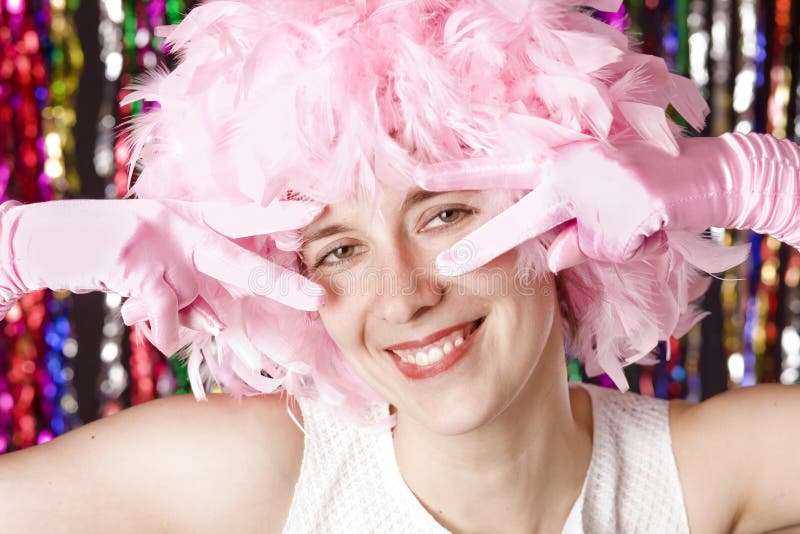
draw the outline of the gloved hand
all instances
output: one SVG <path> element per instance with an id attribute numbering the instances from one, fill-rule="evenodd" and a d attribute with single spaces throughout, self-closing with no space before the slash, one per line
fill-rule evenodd
<path id="1" fill-rule="evenodd" d="M 414 181 L 427 190 L 485 189 L 490 182 L 498 188 L 531 189 L 521 200 L 437 256 L 437 271 L 452 276 L 472 271 L 514 247 L 563 223 L 563 227 L 548 250 L 548 266 L 554 273 L 590 259 L 612 262 L 623 262 L 645 257 L 664 248 L 670 231 L 702 232 L 710 226 L 750 230 L 770 235 L 798 249 L 800 239 L 800 147 L 789 141 L 779 141 L 768 135 L 735 133 L 713 138 L 680 138 L 680 156 L 672 156 L 643 141 L 619 142 L 615 150 L 596 142 L 573 143 L 558 149 L 555 157 L 543 165 L 533 160 L 485 158 L 420 166 Z"/>
<path id="2" fill-rule="evenodd" d="M 232 239 L 292 229 L 307 225 L 320 213 L 322 205 L 306 202 L 276 202 L 265 208 L 254 204 L 239 206 L 171 200 L 101 200 L 79 199 L 23 205 L 16 201 L 8 201 L 0 205 L 0 317 L 4 317 L 16 300 L 26 293 L 45 288 L 83 293 L 98 290 L 130 297 L 122 307 L 123 318 L 127 324 L 149 319 L 153 344 L 167 355 L 177 350 L 179 325 L 198 328 L 218 320 L 208 302 L 198 297 L 198 276 L 205 276 L 203 283 L 207 286 L 210 280 L 231 286 L 232 290 L 271 299 L 302 310 L 317 310 L 324 301 L 324 290 L 299 274 L 267 262 L 263 257 L 235 243 Z M 256 288 L 253 283 L 254 272 L 261 278 Z"/>

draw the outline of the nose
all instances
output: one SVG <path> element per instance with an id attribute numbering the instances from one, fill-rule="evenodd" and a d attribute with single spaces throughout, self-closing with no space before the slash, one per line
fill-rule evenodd
<path id="1" fill-rule="evenodd" d="M 446 287 L 444 280 L 435 273 L 432 260 L 427 262 L 418 260 L 414 253 L 399 246 L 381 262 L 379 282 L 373 289 L 373 314 L 380 319 L 393 324 L 402 324 L 419 318 L 441 301 Z"/>

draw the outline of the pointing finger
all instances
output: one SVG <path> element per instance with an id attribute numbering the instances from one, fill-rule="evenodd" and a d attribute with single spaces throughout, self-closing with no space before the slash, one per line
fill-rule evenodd
<path id="1" fill-rule="evenodd" d="M 148 310 L 148 316 L 150 321 L 152 337 L 151 341 L 155 347 L 167 356 L 174 354 L 180 348 L 178 335 L 179 331 L 179 323 L 177 301 L 177 297 L 171 288 L 165 283 L 154 283 L 148 292 L 147 301 L 143 303 Z"/>
<path id="2" fill-rule="evenodd" d="M 590 259 L 580 248 L 579 244 L 577 223 L 573 220 L 559 234 L 550 245 L 547 252 L 547 262 L 549 270 L 554 273 L 576 266 Z"/>
<path id="3" fill-rule="evenodd" d="M 511 249 L 531 239 L 572 218 L 572 214 L 561 198 L 560 194 L 548 184 L 544 184 L 526 195 L 518 202 L 492 219 L 447 250 L 437 256 L 436 262 L 439 275 L 455 276 L 469 272 L 485 264 Z"/>
<path id="4" fill-rule="evenodd" d="M 123 321 L 126 326 L 130 326 L 134 324 L 147 319 L 147 309 L 138 298 L 133 297 L 129 297 L 123 304 L 120 309 L 120 311 Z"/>
<path id="5" fill-rule="evenodd" d="M 203 247 L 194 251 L 194 263 L 200 271 L 220 281 L 245 290 L 250 294 L 265 296 L 285 305 L 298 309 L 308 311 L 318 310 L 325 302 L 325 290 L 300 274 L 268 261 L 264 258 L 233 243 L 224 238 L 208 241 Z"/>
<path id="6" fill-rule="evenodd" d="M 235 206 L 220 204 L 201 204 L 200 208 L 203 219 L 207 225 L 222 235 L 233 238 L 245 237 L 295 229 L 308 225 L 320 214 L 324 207 L 321 203 L 302 201 L 277 201 L 266 207 L 253 203 Z"/>

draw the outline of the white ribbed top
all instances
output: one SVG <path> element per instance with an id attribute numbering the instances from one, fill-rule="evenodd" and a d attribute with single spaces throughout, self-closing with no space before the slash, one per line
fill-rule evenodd
<path id="1" fill-rule="evenodd" d="M 572 508 L 563 530 L 565 534 L 588 533 L 688 533 L 689 529 L 669 432 L 668 405 L 666 401 L 586 384 L 582 384 L 590 394 L 594 421 L 592 457 L 582 491 Z M 300 399 L 306 433 L 304 453 L 300 473 L 284 530 L 284 534 L 307 533 L 448 533 L 420 504 L 403 480 L 397 464 L 390 430 L 362 428 L 342 421 L 325 404 Z M 388 415 L 388 405 L 375 405 L 374 416 L 380 418 Z"/>

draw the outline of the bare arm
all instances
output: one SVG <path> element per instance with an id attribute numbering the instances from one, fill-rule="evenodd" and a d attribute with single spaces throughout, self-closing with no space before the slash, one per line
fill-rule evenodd
<path id="1" fill-rule="evenodd" d="M 280 532 L 284 523 L 299 472 L 304 437 L 287 416 L 283 399 L 271 395 L 236 400 L 226 395 L 209 395 L 209 402 L 198 402 L 190 395 L 155 400 L 84 426 L 41 446 L 0 456 L 0 515 L 10 532 L 53 532 L 65 529 L 77 532 Z"/>
<path id="2" fill-rule="evenodd" d="M 753 533 L 800 527 L 800 465 L 793 460 L 800 437 L 800 386 L 763 384 L 730 391 L 697 405 L 673 404 L 671 419 L 674 449 L 686 500 L 690 524 L 693 532 L 718 532 Z"/>

